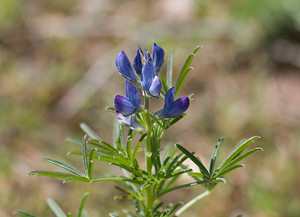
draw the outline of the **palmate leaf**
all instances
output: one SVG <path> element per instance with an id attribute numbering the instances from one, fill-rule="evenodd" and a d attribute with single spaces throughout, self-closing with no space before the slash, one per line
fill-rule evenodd
<path id="1" fill-rule="evenodd" d="M 12 214 L 18 215 L 22 217 L 37 217 L 35 216 L 22 211 L 16 211 Z"/>
<path id="2" fill-rule="evenodd" d="M 63 211 L 55 201 L 49 198 L 48 200 L 47 198 L 47 202 L 49 206 L 54 213 L 57 217 L 67 217 L 65 213 Z"/>
<path id="3" fill-rule="evenodd" d="M 263 151 L 264 150 L 260 147 L 258 147 L 253 149 L 252 149 L 247 152 L 246 153 L 241 155 L 237 157 L 228 164 L 227 165 L 227 166 L 222 169 L 226 169 L 236 164 L 245 158 L 259 151 Z"/>
<path id="4" fill-rule="evenodd" d="M 192 69 L 190 66 L 192 61 L 197 53 L 201 47 L 202 46 L 197 46 L 194 50 L 192 54 L 188 56 L 187 60 L 185 62 L 177 80 L 175 87 L 175 96 L 176 96 L 183 84 L 188 74 Z"/>
<path id="5" fill-rule="evenodd" d="M 225 167 L 234 159 L 240 155 L 252 142 L 261 137 L 257 136 L 253 136 L 253 137 L 243 140 L 239 143 L 236 147 L 225 159 L 218 167 L 216 170 L 217 171 L 219 171 Z"/>
<path id="6" fill-rule="evenodd" d="M 197 158 L 191 153 L 182 146 L 178 144 L 176 144 L 176 147 L 191 159 L 199 168 L 201 172 L 205 177 L 209 177 L 209 173 L 205 167 L 199 159 Z"/>

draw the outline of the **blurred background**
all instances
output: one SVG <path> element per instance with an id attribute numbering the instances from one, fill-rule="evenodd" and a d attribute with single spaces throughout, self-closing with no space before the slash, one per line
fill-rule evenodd
<path id="1" fill-rule="evenodd" d="M 27 176 L 28 172 L 38 169 L 56 169 L 42 161 L 43 157 L 50 157 L 80 166 L 80 157 L 66 156 L 66 152 L 78 149 L 64 140 L 70 136 L 80 139 L 83 135 L 79 127 L 81 121 L 93 127 L 105 141 L 111 141 L 113 114 L 105 111 L 105 107 L 112 106 L 114 95 L 124 93 L 124 79 L 116 72 L 115 57 L 123 49 L 132 60 L 138 45 L 151 50 L 154 41 L 165 49 L 167 56 L 175 49 L 175 75 L 177 75 L 186 58 L 197 44 L 203 46 L 193 62 L 194 69 L 184 85 L 181 95 L 194 93 L 194 100 L 188 111 L 190 115 L 169 131 L 164 140 L 164 144 L 179 142 L 198 154 L 204 163 L 208 163 L 209 158 L 219 137 L 226 136 L 225 144 L 222 148 L 223 157 L 242 138 L 259 135 L 263 138 L 254 145 L 261 145 L 265 151 L 257 154 L 245 161 L 247 168 L 236 171 L 227 177 L 227 185 L 220 184 L 211 195 L 183 215 L 189 217 L 203 216 L 226 217 L 236 217 L 240 214 L 244 217 L 300 217 L 300 211 L 300 47 L 300 0 L 230 0 L 226 1 L 190 0 L 163 0 L 159 1 L 135 0 L 122 1 L 118 0 L 0 0 L 0 217 L 10 217 L 16 208 L 40 216 L 53 216 L 46 204 L 45 199 L 50 197 L 57 201 L 65 210 L 75 212 L 82 194 L 87 191 L 92 192 L 86 203 L 90 216 L 107 216 L 109 211 L 120 210 L 125 207 L 133 208 L 130 203 L 123 201 L 113 201 L 116 191 L 111 183 L 96 183 L 92 185 L 83 183 L 65 183 L 51 178 Z M 164 199 L 168 201 L 185 201 L 204 190 L 199 187 L 194 187 L 184 191 L 178 191 Z M 99 177 L 119 170 L 99 161 L 96 172 Z"/>

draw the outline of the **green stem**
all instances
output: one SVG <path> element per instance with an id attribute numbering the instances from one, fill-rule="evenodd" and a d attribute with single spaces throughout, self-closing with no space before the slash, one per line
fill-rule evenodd
<path id="1" fill-rule="evenodd" d="M 152 127 L 152 123 L 150 118 L 149 103 L 150 100 L 146 93 L 144 93 L 145 95 L 145 110 L 144 115 L 146 122 L 146 126 L 147 136 L 145 144 L 145 163 L 146 171 L 151 174 L 152 172 L 152 157 L 151 159 L 152 154 L 151 145 L 152 147 L 151 137 Z M 153 198 L 152 187 L 150 186 L 146 188 L 146 212 L 147 214 L 146 215 L 150 217 L 152 216 L 151 211 L 153 207 Z"/>
<path id="2" fill-rule="evenodd" d="M 204 192 L 191 200 L 183 206 L 176 212 L 174 217 L 178 217 L 180 215 L 186 210 L 196 203 L 197 202 L 210 194 L 210 191 L 208 190 Z"/>

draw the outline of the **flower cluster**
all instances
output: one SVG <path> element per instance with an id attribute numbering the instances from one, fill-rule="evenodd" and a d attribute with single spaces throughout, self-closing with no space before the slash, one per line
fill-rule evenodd
<path id="1" fill-rule="evenodd" d="M 141 105 L 141 99 L 139 89 L 141 90 L 145 98 L 153 97 L 158 98 L 161 96 L 162 88 L 162 83 L 158 75 L 161 68 L 164 62 L 165 57 L 165 53 L 163 49 L 154 42 L 151 55 L 145 48 L 144 52 L 139 46 L 138 48 L 132 64 L 123 50 L 116 58 L 116 65 L 121 75 L 126 79 L 125 88 L 126 96 L 116 95 L 114 100 L 116 117 L 121 125 L 125 125 L 131 128 L 136 129 L 141 127 L 136 117 L 136 113 L 140 112 L 144 110 L 144 106 Z M 172 87 L 164 94 L 165 102 L 163 109 L 154 113 L 158 118 L 174 118 L 180 116 L 188 109 L 190 102 L 188 97 L 184 96 L 174 101 L 175 93 L 175 87 Z"/>

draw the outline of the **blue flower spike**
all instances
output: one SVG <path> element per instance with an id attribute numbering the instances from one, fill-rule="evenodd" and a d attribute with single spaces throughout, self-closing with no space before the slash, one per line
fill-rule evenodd
<path id="1" fill-rule="evenodd" d="M 126 97 L 121 95 L 116 95 L 114 101 L 116 110 L 122 114 L 122 115 L 126 116 L 130 115 L 134 113 L 140 108 L 140 104 L 141 100 L 140 99 L 140 95 L 138 90 L 134 85 L 127 81 L 126 81 L 125 85 L 126 93 Z"/>
<path id="2" fill-rule="evenodd" d="M 159 116 L 167 118 L 172 118 L 177 117 L 183 114 L 188 108 L 190 104 L 190 101 L 188 97 L 186 96 L 184 96 L 174 101 L 175 93 L 175 89 L 176 88 L 172 87 L 167 92 L 165 96 L 165 104 L 163 109 L 157 112 L 156 113 L 157 116 Z"/>
<path id="3" fill-rule="evenodd" d="M 158 73 L 160 69 L 164 62 L 165 57 L 165 53 L 163 49 L 155 43 L 154 44 L 152 50 L 152 61 L 156 71 Z"/>
<path id="4" fill-rule="evenodd" d="M 119 71 L 124 78 L 128 80 L 134 84 L 139 84 L 140 80 L 135 70 L 131 64 L 127 56 L 123 50 L 117 57 L 116 60 L 116 65 Z"/>
<path id="5" fill-rule="evenodd" d="M 142 69 L 141 80 L 141 85 L 144 90 L 149 94 L 154 97 L 155 97 L 159 98 L 162 87 L 162 86 L 161 82 L 156 72 L 152 62 L 151 61 L 147 61 Z"/>

